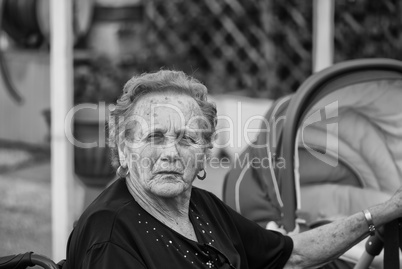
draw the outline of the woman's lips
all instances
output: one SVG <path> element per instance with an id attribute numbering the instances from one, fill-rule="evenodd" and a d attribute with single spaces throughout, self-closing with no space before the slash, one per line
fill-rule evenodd
<path id="1" fill-rule="evenodd" d="M 170 174 L 179 175 L 183 175 L 183 173 L 178 171 L 159 171 L 155 174 Z"/>

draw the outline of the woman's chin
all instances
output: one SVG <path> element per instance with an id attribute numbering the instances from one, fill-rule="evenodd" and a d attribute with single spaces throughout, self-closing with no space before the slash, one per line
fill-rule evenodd
<path id="1" fill-rule="evenodd" d="M 184 190 L 184 188 L 176 188 L 168 186 L 165 187 L 152 189 L 152 193 L 160 197 L 167 198 L 173 198 L 183 194 Z"/>

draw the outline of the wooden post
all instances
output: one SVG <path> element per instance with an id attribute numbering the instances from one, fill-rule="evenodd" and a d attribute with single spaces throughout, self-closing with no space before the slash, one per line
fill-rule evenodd
<path id="1" fill-rule="evenodd" d="M 65 134 L 65 117 L 67 113 L 73 106 L 73 83 L 72 74 L 73 70 L 72 15 L 72 0 L 50 0 L 50 7 L 51 29 L 51 85 L 50 89 L 51 95 L 51 148 L 52 218 L 52 259 L 58 261 L 65 258 L 67 239 L 72 229 L 73 221 L 72 199 L 74 182 L 73 151 L 73 146 L 68 140 Z"/>
<path id="2" fill-rule="evenodd" d="M 332 65 L 333 64 L 334 36 L 334 14 L 335 0 L 314 0 L 313 5 L 313 73 L 321 70 Z"/>

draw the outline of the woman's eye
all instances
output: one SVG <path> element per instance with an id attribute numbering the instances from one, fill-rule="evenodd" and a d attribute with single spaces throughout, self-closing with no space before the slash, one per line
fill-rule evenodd
<path id="1" fill-rule="evenodd" d="M 147 141 L 153 143 L 161 143 L 164 139 L 164 135 L 161 133 L 152 133 L 147 136 Z"/>
<path id="2" fill-rule="evenodd" d="M 193 138 L 193 137 L 185 135 L 184 134 L 180 141 L 183 144 L 195 144 L 197 143 L 196 139 Z"/>

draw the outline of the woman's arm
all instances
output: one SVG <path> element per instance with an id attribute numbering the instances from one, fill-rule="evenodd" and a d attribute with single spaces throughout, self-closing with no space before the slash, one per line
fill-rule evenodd
<path id="1" fill-rule="evenodd" d="M 368 225 L 363 212 L 359 212 L 347 218 L 292 236 L 294 243 L 293 251 L 285 267 L 286 268 L 298 268 L 313 267 L 321 265 L 339 256 L 368 235 Z M 374 223 L 377 228 L 393 220 L 402 216 L 402 192 L 400 188 L 388 201 L 369 208 Z"/>

